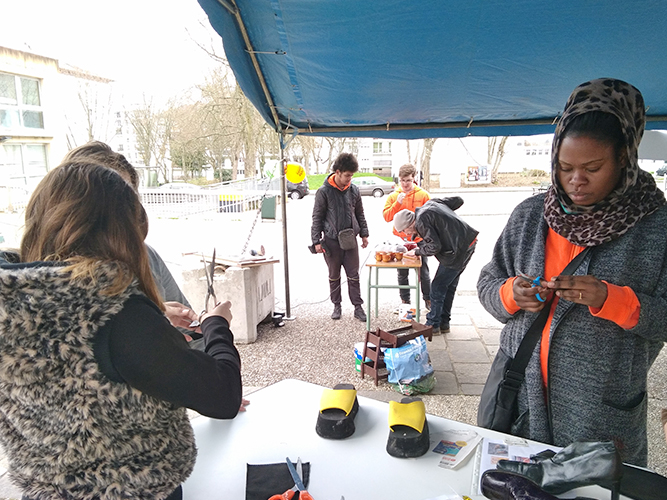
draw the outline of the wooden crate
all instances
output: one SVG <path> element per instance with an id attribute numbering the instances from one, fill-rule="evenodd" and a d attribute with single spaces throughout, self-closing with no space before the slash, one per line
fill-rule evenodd
<path id="1" fill-rule="evenodd" d="M 392 330 L 386 331 L 379 328 L 374 332 L 366 331 L 360 371 L 362 380 L 366 374 L 373 377 L 375 386 L 378 386 L 378 379 L 384 379 L 388 377 L 388 373 L 381 348 L 393 348 L 398 347 L 404 344 L 408 341 L 423 335 L 427 340 L 432 341 L 432 327 L 424 325 L 413 320 L 410 325 Z M 366 362 L 367 358 L 371 360 Z"/>

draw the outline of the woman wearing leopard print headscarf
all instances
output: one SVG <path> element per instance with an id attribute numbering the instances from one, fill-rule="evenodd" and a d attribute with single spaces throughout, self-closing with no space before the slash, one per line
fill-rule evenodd
<path id="1" fill-rule="evenodd" d="M 647 374 L 667 338 L 667 209 L 665 198 L 650 175 L 638 167 L 638 147 L 646 124 L 643 95 L 630 84 L 614 79 L 597 79 L 578 86 L 570 96 L 555 133 L 552 151 L 552 185 L 546 194 L 531 197 L 516 207 L 495 247 L 492 261 L 484 267 L 477 282 L 480 300 L 487 310 L 506 325 L 501 333 L 500 348 L 513 357 L 529 327 L 546 303 L 550 308 L 548 320 L 526 370 L 526 377 L 518 396 L 518 413 L 511 429 L 514 434 L 563 447 L 575 441 L 614 441 L 624 461 L 644 466 L 647 462 Z M 591 249 L 571 276 L 560 275 L 567 264 L 587 247 Z M 532 287 L 530 282 L 515 277 L 523 272 L 540 279 L 541 286 Z"/>

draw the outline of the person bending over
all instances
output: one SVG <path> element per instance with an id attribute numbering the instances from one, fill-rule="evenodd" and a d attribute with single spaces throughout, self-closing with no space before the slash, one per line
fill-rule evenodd
<path id="1" fill-rule="evenodd" d="M 407 252 L 405 256 L 427 256 L 434 255 L 439 262 L 438 268 L 431 284 L 431 307 L 426 318 L 426 326 L 432 326 L 434 334 L 450 332 L 451 310 L 460 276 L 465 269 L 475 250 L 478 232 L 461 219 L 454 211 L 464 203 L 460 196 L 442 199 L 433 199 L 413 212 L 407 209 L 401 210 L 394 218 L 395 230 L 404 232 L 413 240 L 418 237 L 422 238 L 416 249 Z"/>

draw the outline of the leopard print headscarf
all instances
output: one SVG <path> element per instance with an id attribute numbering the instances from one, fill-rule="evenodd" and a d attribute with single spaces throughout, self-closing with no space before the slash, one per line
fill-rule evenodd
<path id="1" fill-rule="evenodd" d="M 645 128 L 645 110 L 643 97 L 637 88 L 623 81 L 612 79 L 597 79 L 579 85 L 570 96 L 555 132 L 552 149 L 552 185 L 545 198 L 544 216 L 550 228 L 574 244 L 581 246 L 595 246 L 614 240 L 628 231 L 645 216 L 650 214 L 666 203 L 664 193 L 658 189 L 652 176 L 638 167 L 638 148 Z M 592 206 L 575 205 L 566 194 L 558 180 L 557 171 L 557 158 L 564 131 L 574 117 L 592 111 L 600 111 L 612 114 L 618 118 L 627 141 L 627 152 L 628 164 L 624 166 L 618 186 L 602 201 Z"/>

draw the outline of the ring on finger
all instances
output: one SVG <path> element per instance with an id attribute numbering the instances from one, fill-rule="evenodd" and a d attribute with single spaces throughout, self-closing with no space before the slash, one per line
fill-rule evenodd
<path id="1" fill-rule="evenodd" d="M 580 292 L 579 294 L 579 298 L 581 301 L 582 297 L 582 292 Z"/>

